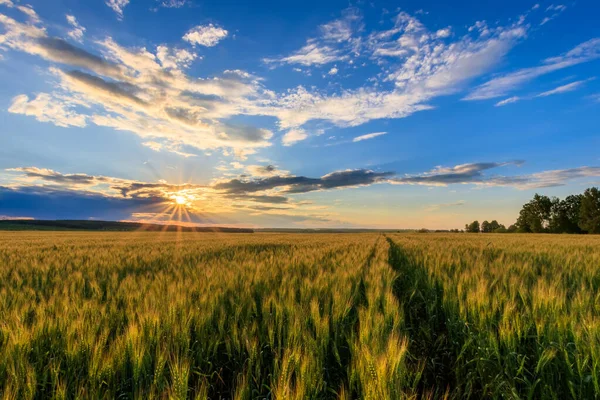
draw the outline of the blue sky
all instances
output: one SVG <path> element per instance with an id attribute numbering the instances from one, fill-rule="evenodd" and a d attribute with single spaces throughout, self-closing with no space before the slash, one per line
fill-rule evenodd
<path id="1" fill-rule="evenodd" d="M 521 206 L 536 192 L 561 197 L 600 184 L 600 83 L 597 78 L 600 61 L 599 3 L 594 1 L 560 2 L 505 1 L 500 8 L 492 2 L 349 2 L 205 2 L 197 0 L 0 1 L 0 218 L 101 219 L 266 227 L 456 228 L 473 219 L 496 219 L 508 225 L 514 222 Z"/>

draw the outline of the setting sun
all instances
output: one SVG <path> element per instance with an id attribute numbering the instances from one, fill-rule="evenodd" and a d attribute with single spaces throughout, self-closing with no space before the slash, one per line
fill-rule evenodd
<path id="1" fill-rule="evenodd" d="M 175 203 L 179 205 L 184 205 L 186 202 L 186 198 L 183 196 L 174 196 Z"/>

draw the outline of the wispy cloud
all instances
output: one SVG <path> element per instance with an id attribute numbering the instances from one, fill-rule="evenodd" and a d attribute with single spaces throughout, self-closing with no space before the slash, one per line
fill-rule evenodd
<path id="1" fill-rule="evenodd" d="M 546 8 L 546 13 L 548 13 L 551 15 L 546 16 L 539 25 L 544 25 L 554 19 L 567 9 L 568 8 L 564 5 L 559 4 L 557 5 L 552 4 Z"/>
<path id="2" fill-rule="evenodd" d="M 160 7 L 169 8 L 180 8 L 189 4 L 189 0 L 156 0 Z"/>
<path id="3" fill-rule="evenodd" d="M 343 12 L 343 16 L 320 26 L 319 29 L 320 33 L 317 37 L 309 38 L 304 46 L 298 50 L 287 56 L 264 58 L 263 61 L 274 66 L 289 64 L 299 64 L 307 67 L 312 66 L 319 66 L 345 60 L 349 60 L 352 52 L 357 50 L 360 40 L 354 36 L 362 29 L 362 18 L 357 9 L 350 7 Z"/>
<path id="4" fill-rule="evenodd" d="M 498 175 L 487 176 L 485 171 L 501 167 L 522 165 L 524 161 L 514 161 L 501 163 L 495 162 L 463 164 L 453 167 L 438 167 L 431 171 L 422 174 L 390 179 L 390 183 L 399 184 L 409 184 L 431 186 L 446 186 L 454 184 L 470 184 L 490 187 L 499 186 L 512 187 L 520 190 L 561 186 L 572 180 L 600 176 L 600 167 L 590 167 L 586 166 L 568 169 L 544 171 L 523 175 L 502 176 Z"/>
<path id="5" fill-rule="evenodd" d="M 557 87 L 551 90 L 546 91 L 539 94 L 535 97 L 544 97 L 552 95 L 559 94 L 576 90 L 581 86 L 589 80 L 579 80 L 581 81 L 577 81 Z"/>
<path id="6" fill-rule="evenodd" d="M 352 142 L 358 142 L 375 138 L 387 134 L 387 132 L 373 132 L 375 133 L 371 133 L 359 136 L 352 139 Z"/>
<path id="7" fill-rule="evenodd" d="M 76 41 L 81 42 L 83 39 L 84 34 L 86 30 L 86 28 L 85 28 L 79 24 L 75 16 L 66 14 L 66 17 L 67 21 L 72 28 L 68 33 L 69 37 Z"/>
<path id="8" fill-rule="evenodd" d="M 450 203 L 432 204 L 425 207 L 424 206 L 424 211 L 429 212 L 433 212 L 438 211 L 442 209 L 463 206 L 467 203 L 463 200 L 460 200 L 455 202 Z"/>
<path id="9" fill-rule="evenodd" d="M 46 93 L 41 93 L 31 100 L 27 95 L 21 95 L 14 97 L 8 110 L 10 113 L 21 114 L 35 117 L 39 122 L 51 122 L 58 126 L 65 127 L 84 127 L 87 125 L 85 116 L 79 114 L 73 111 L 68 99 L 65 101 L 56 98 Z"/>
<path id="10" fill-rule="evenodd" d="M 105 4 L 116 12 L 119 19 L 123 19 L 123 11 L 125 7 L 129 4 L 130 0 L 106 0 Z"/>
<path id="11" fill-rule="evenodd" d="M 297 64 L 305 66 L 320 65 L 328 64 L 334 62 L 343 60 L 347 58 L 341 51 L 330 46 L 322 45 L 311 40 L 299 50 L 288 56 L 277 58 L 265 58 L 264 61 L 271 64 Z"/>
<path id="12" fill-rule="evenodd" d="M 546 59 L 541 66 L 522 69 L 493 79 L 478 87 L 465 97 L 465 100 L 484 100 L 503 96 L 510 92 L 519 88 L 528 82 L 536 78 L 546 74 L 596 59 L 600 57 L 600 38 L 595 38 L 580 44 L 571 50 L 559 56 Z"/>
<path id="13" fill-rule="evenodd" d="M 489 71 L 499 63 L 511 48 L 526 36 L 528 26 L 523 18 L 506 27 L 486 28 L 485 33 L 481 30 L 475 30 L 451 41 L 449 36 L 430 31 L 416 18 L 401 11 L 394 19 L 394 27 L 388 30 L 372 32 L 365 36 L 352 35 L 352 47 L 345 40 L 341 46 L 332 41 L 311 39 L 299 59 L 294 60 L 312 65 L 332 62 L 343 57 L 366 57 L 386 67 L 383 80 L 387 85 L 392 84 L 393 88 L 384 89 L 380 86 L 367 86 L 356 89 L 346 89 L 332 94 L 316 89 L 299 86 L 265 103 L 257 112 L 278 117 L 281 129 L 297 128 L 312 120 L 326 121 L 340 127 L 356 126 L 375 119 L 388 118 L 403 118 L 419 111 L 431 109 L 430 100 L 462 90 L 469 81 Z M 320 51 L 327 46 L 327 52 Z M 344 39 L 348 35 L 339 35 Z M 290 58 L 301 54 L 294 54 Z"/>
<path id="14" fill-rule="evenodd" d="M 428 172 L 422 174 L 393 179 L 393 182 L 399 184 L 413 184 L 431 186 L 445 186 L 451 184 L 480 183 L 486 180 L 485 171 L 509 165 L 522 165 L 524 161 L 514 161 L 501 163 L 497 162 L 489 162 L 462 164 L 452 167 L 438 167 Z"/>
<path id="15" fill-rule="evenodd" d="M 500 101 L 495 104 L 496 107 L 503 106 L 509 104 L 514 103 L 520 100 L 521 100 L 521 98 L 517 96 L 514 96 L 501 101 Z"/>
<path id="16" fill-rule="evenodd" d="M 285 146 L 290 146 L 300 141 L 301 141 L 305 140 L 308 136 L 308 134 L 302 129 L 292 129 L 285 133 L 283 137 L 282 138 L 282 144 Z"/>

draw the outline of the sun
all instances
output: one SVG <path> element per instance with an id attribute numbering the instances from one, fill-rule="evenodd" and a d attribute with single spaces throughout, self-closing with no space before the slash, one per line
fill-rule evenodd
<path id="1" fill-rule="evenodd" d="M 183 196 L 174 196 L 173 198 L 176 204 L 178 205 L 182 205 L 186 204 L 186 198 Z"/>

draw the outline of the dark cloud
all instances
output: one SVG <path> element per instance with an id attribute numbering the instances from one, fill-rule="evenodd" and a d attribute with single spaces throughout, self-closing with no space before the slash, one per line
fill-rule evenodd
<path id="1" fill-rule="evenodd" d="M 87 185 L 105 181 L 106 179 L 102 177 L 96 177 L 85 174 L 62 174 L 55 171 L 33 167 L 27 167 L 23 168 L 18 168 L 10 169 L 10 171 L 14 171 L 23 172 L 28 177 L 41 179 L 52 182 L 64 184 L 83 184 Z"/>
<path id="2" fill-rule="evenodd" d="M 146 197 L 150 196 L 159 197 L 165 199 L 164 194 L 165 191 L 176 192 L 181 190 L 202 188 L 205 187 L 201 185 L 187 184 L 176 185 L 165 183 L 156 183 L 134 182 L 115 183 L 111 188 L 120 192 L 125 197 Z"/>
<path id="3" fill-rule="evenodd" d="M 589 167 L 586 166 L 582 167 L 560 170 L 555 170 L 545 171 L 528 175 L 513 176 L 505 177 L 493 177 L 484 182 L 491 186 L 511 186 L 523 189 L 530 189 L 562 186 L 571 180 L 589 177 L 596 177 L 600 176 L 600 167 Z"/>
<path id="4" fill-rule="evenodd" d="M 506 186 L 521 189 L 530 189 L 561 186 L 566 184 L 569 180 L 600 176 L 600 167 L 590 167 L 586 166 L 560 170 L 550 170 L 524 175 L 505 176 L 491 175 L 484 175 L 485 171 L 496 168 L 511 165 L 521 166 L 524 161 L 511 161 L 513 162 L 498 163 L 492 162 L 465 164 L 449 168 L 438 168 L 420 175 L 391 179 L 390 183 L 403 184 L 440 185 L 459 184 L 474 184 L 486 186 Z"/>
<path id="5" fill-rule="evenodd" d="M 38 38 L 38 44 L 46 51 L 48 58 L 57 62 L 87 69 L 106 76 L 117 77 L 122 76 L 122 70 L 118 65 L 111 63 L 104 59 L 75 46 L 74 46 L 62 39 L 49 37 Z"/>
<path id="6" fill-rule="evenodd" d="M 97 90 L 100 90 L 112 96 L 128 100 L 140 105 L 146 105 L 147 103 L 135 95 L 142 90 L 132 84 L 121 82 L 108 82 L 99 77 L 75 70 L 66 72 L 66 75 L 78 82 Z"/>
<path id="7" fill-rule="evenodd" d="M 44 187 L 23 187 L 16 189 L 0 187 L 0 210 L 3 215 L 13 216 L 24 215 L 38 219 L 87 219 L 91 217 L 99 219 L 119 220 L 129 218 L 131 214 L 142 209 L 146 211 L 158 210 L 165 207 L 162 205 L 163 199 L 153 198 L 120 198 L 108 197 L 100 194 L 78 191 L 73 191 Z"/>
<path id="8" fill-rule="evenodd" d="M 233 194 L 235 195 L 229 195 L 226 197 L 238 200 L 251 201 L 259 203 L 280 204 L 284 204 L 289 202 L 289 198 L 282 196 L 260 195 Z"/>
<path id="9" fill-rule="evenodd" d="M 226 135 L 227 139 L 235 141 L 240 140 L 245 142 L 258 143 L 268 139 L 272 137 L 272 132 L 266 129 L 243 125 L 237 125 L 226 123 L 218 124 L 216 128 L 220 133 L 222 135 Z"/>
<path id="10" fill-rule="evenodd" d="M 305 193 L 318 190 L 323 190 L 347 187 L 369 185 L 375 183 L 382 182 L 395 174 L 392 172 L 378 172 L 362 169 L 355 170 L 337 171 L 326 175 L 320 178 L 310 178 L 302 176 L 274 176 L 261 179 L 248 180 L 234 179 L 224 182 L 217 183 L 214 188 L 219 190 L 223 190 L 229 193 L 250 193 L 284 187 L 284 193 Z"/>
<path id="11" fill-rule="evenodd" d="M 446 185 L 450 184 L 473 183 L 480 183 L 487 180 L 483 172 L 491 169 L 508 165 L 521 165 L 523 161 L 515 161 L 506 163 L 488 162 L 464 164 L 449 168 L 439 168 L 425 174 L 394 179 L 393 182 L 403 184 Z"/>
<path id="12" fill-rule="evenodd" d="M 309 178 L 301 176 L 275 176 L 266 178 L 251 180 L 246 180 L 234 179 L 227 181 L 218 183 L 213 187 L 219 190 L 223 190 L 229 193 L 249 193 L 273 189 L 279 187 L 297 185 L 303 185 L 316 184 L 321 180 L 314 178 Z"/>

